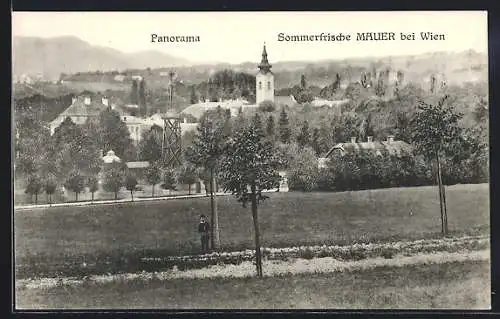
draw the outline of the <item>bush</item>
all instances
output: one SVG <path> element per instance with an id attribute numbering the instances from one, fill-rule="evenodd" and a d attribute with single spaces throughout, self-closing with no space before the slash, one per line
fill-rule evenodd
<path id="1" fill-rule="evenodd" d="M 288 185 L 290 190 L 306 191 L 311 191 L 317 188 L 318 173 L 318 169 L 317 158 L 312 148 L 307 148 L 301 149 L 295 149 L 299 152 L 294 157 L 289 159 Z"/>
<path id="2" fill-rule="evenodd" d="M 314 258 L 315 257 L 313 251 L 309 248 L 304 249 L 306 250 L 301 250 L 299 254 L 299 257 L 304 259 L 308 259 L 309 260 Z"/>
<path id="3" fill-rule="evenodd" d="M 276 109 L 276 107 L 275 103 L 269 100 L 265 100 L 260 103 L 258 107 L 259 111 L 264 112 L 274 112 Z"/>

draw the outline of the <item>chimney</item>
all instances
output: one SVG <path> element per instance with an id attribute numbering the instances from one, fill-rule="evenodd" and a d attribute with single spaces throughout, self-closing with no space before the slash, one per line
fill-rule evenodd
<path id="1" fill-rule="evenodd" d="M 102 104 L 106 106 L 109 106 L 109 102 L 107 98 L 103 97 L 102 100 Z"/>
<path id="2" fill-rule="evenodd" d="M 393 135 L 389 135 L 387 138 L 387 142 L 391 143 L 394 142 L 394 136 Z"/>
<path id="3" fill-rule="evenodd" d="M 86 105 L 90 105 L 91 103 L 91 98 L 89 97 L 85 97 L 84 100 L 84 104 Z"/>
<path id="4" fill-rule="evenodd" d="M 72 100 L 72 104 L 73 104 L 77 101 L 77 97 L 73 97 Z"/>
<path id="5" fill-rule="evenodd" d="M 356 143 L 356 137 L 351 137 L 351 143 Z"/>
<path id="6" fill-rule="evenodd" d="M 373 137 L 372 136 L 368 136 L 367 138 L 367 142 L 371 143 L 372 141 L 373 143 Z"/>

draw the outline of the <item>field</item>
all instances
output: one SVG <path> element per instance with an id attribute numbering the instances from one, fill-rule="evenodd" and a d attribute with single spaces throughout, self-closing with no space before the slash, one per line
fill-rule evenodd
<path id="1" fill-rule="evenodd" d="M 199 239 L 196 230 L 199 214 L 210 215 L 210 203 L 208 197 L 198 199 L 127 203 L 115 205 L 25 210 L 16 212 L 14 217 L 16 264 L 19 276 L 48 275 L 68 271 L 67 262 L 80 263 L 105 259 L 119 267 L 125 268 L 128 260 L 142 256 L 161 256 L 199 253 Z M 270 199 L 262 203 L 259 208 L 263 246 L 282 247 L 304 244 L 344 244 L 356 242 L 370 242 L 437 237 L 440 231 L 439 205 L 436 187 L 419 187 L 335 193 L 270 193 Z M 449 228 L 452 233 L 465 233 L 479 230 L 485 232 L 489 231 L 489 188 L 487 184 L 477 185 L 459 185 L 447 187 L 447 193 Z M 253 226 L 249 208 L 244 208 L 231 196 L 218 197 L 221 245 L 225 251 L 253 247 Z"/>
<path id="2" fill-rule="evenodd" d="M 261 280 L 255 278 L 233 279 L 190 279 L 125 283 L 115 282 L 99 285 L 89 285 L 74 287 L 56 287 L 46 290 L 17 290 L 16 307 L 24 309 L 37 308 L 96 309 L 117 308 L 138 309 L 142 308 L 173 309 L 189 308 L 208 309 L 291 309 L 300 309 L 315 308 L 323 309 L 390 308 L 409 309 L 413 308 L 464 309 L 490 309 L 490 268 L 488 262 L 477 261 L 428 265 L 422 265 L 397 268 L 380 268 L 369 271 L 357 271 L 316 275 L 274 277 Z"/>

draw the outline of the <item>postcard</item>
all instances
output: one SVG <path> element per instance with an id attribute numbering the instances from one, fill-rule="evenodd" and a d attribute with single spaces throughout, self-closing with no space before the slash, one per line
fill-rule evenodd
<path id="1" fill-rule="evenodd" d="M 12 12 L 13 157 L 15 310 L 149 309 L 172 310 L 261 309 L 491 309 L 490 259 L 488 49 L 486 11 L 426 11 L 361 12 Z"/>

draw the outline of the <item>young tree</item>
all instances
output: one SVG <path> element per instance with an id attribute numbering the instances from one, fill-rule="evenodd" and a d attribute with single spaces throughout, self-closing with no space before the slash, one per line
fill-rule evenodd
<path id="1" fill-rule="evenodd" d="M 291 137 L 291 129 L 289 123 L 288 115 L 285 110 L 285 108 L 282 108 L 280 115 L 279 123 L 279 127 L 280 139 L 282 143 L 286 144 L 290 143 Z"/>
<path id="2" fill-rule="evenodd" d="M 55 176 L 51 175 L 47 176 L 49 177 L 46 177 L 44 185 L 45 192 L 48 197 L 48 201 L 51 205 L 52 201 L 52 196 L 55 192 L 57 187 L 57 180 Z"/>
<path id="3" fill-rule="evenodd" d="M 25 188 L 25 193 L 30 195 L 31 197 L 35 194 L 35 204 L 37 204 L 38 200 L 38 194 L 42 191 L 43 185 L 41 178 L 37 175 L 33 174 L 28 177 L 28 179 L 26 189 Z"/>
<path id="4" fill-rule="evenodd" d="M 191 194 L 191 185 L 195 183 L 196 183 L 198 173 L 196 167 L 192 165 L 186 164 L 180 167 L 178 178 L 178 181 L 181 184 L 187 184 L 188 186 L 188 192 L 190 196 Z"/>
<path id="5" fill-rule="evenodd" d="M 256 268 L 258 277 L 262 277 L 262 264 L 260 246 L 260 235 L 257 204 L 268 197 L 262 194 L 262 191 L 279 187 L 280 177 L 278 170 L 281 164 L 276 151 L 273 147 L 272 143 L 268 141 L 264 141 L 260 135 L 256 134 L 254 128 L 250 127 L 235 133 L 234 137 L 228 142 L 225 158 L 221 165 L 221 177 L 224 190 L 229 191 L 245 206 L 250 201 L 254 225 L 255 242 L 256 252 Z"/>
<path id="6" fill-rule="evenodd" d="M 138 102 L 140 109 L 140 113 L 143 117 L 144 116 L 147 114 L 147 104 L 146 93 L 145 82 L 143 78 L 140 82 L 139 86 L 138 95 Z"/>
<path id="7" fill-rule="evenodd" d="M 210 172 L 210 186 L 211 208 L 212 213 L 211 220 L 211 243 L 212 249 L 216 248 L 220 246 L 216 195 L 215 190 L 217 189 L 215 176 L 217 176 L 221 158 L 224 152 L 225 143 L 228 138 L 227 132 L 226 118 L 220 116 L 219 111 L 214 114 L 209 114 L 201 119 L 201 122 L 197 129 L 197 134 L 191 146 L 186 149 L 185 155 L 188 161 L 198 167 L 202 167 L 206 169 Z"/>
<path id="8" fill-rule="evenodd" d="M 436 87 L 436 78 L 434 74 L 432 74 L 430 78 L 430 92 L 432 95 L 435 91 Z"/>
<path id="9" fill-rule="evenodd" d="M 274 140 L 275 132 L 275 122 L 273 114 L 272 116 L 271 114 L 268 118 L 266 125 L 266 134 L 269 139 Z"/>
<path id="10" fill-rule="evenodd" d="M 448 104 L 448 96 L 443 96 L 436 105 L 432 105 L 421 102 L 419 106 L 419 111 L 412 120 L 412 139 L 417 151 L 431 161 L 435 163 L 436 171 L 435 177 L 438 184 L 442 226 L 442 233 L 446 235 L 448 230 L 445 188 L 443 184 L 442 175 L 442 161 L 445 153 L 450 151 L 449 148 L 453 146 L 459 138 L 462 130 L 459 126 L 458 122 L 462 118 L 463 114 L 458 113 L 454 110 L 453 106 Z"/>
<path id="11" fill-rule="evenodd" d="M 162 128 L 154 124 L 149 131 L 144 132 L 143 137 L 138 146 L 139 150 L 139 158 L 144 161 L 152 162 L 156 162 L 160 160 L 162 156 L 161 141 L 163 130 Z"/>
<path id="12" fill-rule="evenodd" d="M 104 176 L 103 189 L 108 192 L 113 192 L 114 194 L 114 199 L 116 200 L 118 196 L 118 193 L 123 185 L 123 172 L 122 168 L 118 165 L 115 165 L 106 170 Z"/>
<path id="13" fill-rule="evenodd" d="M 171 190 L 175 190 L 175 179 L 173 170 L 169 169 L 167 169 L 163 171 L 162 178 L 162 184 L 160 185 L 162 189 L 170 190 L 169 191 L 169 195 Z"/>
<path id="14" fill-rule="evenodd" d="M 301 75 L 300 85 L 301 89 L 306 89 L 307 87 L 306 78 L 304 74 Z"/>
<path id="15" fill-rule="evenodd" d="M 198 98 L 196 94 L 196 89 L 194 85 L 192 85 L 191 88 L 190 103 L 193 104 L 199 103 L 198 102 Z"/>
<path id="16" fill-rule="evenodd" d="M 147 181 L 152 187 L 152 197 L 154 197 L 154 193 L 155 187 L 156 184 L 160 183 L 161 179 L 161 173 L 160 166 L 155 162 L 151 163 L 149 167 L 147 168 L 145 173 L 145 177 Z"/>
<path id="17" fill-rule="evenodd" d="M 88 186 L 90 193 L 91 191 L 91 200 L 94 201 L 94 197 L 95 193 L 99 188 L 99 181 L 97 177 L 95 176 L 89 176 L 87 180 L 87 188 Z"/>
<path id="18" fill-rule="evenodd" d="M 252 119 L 252 124 L 251 122 L 252 127 L 256 130 L 256 133 L 263 137 L 265 136 L 265 133 L 263 128 L 263 124 L 259 113 L 255 113 L 254 117 Z"/>
<path id="19" fill-rule="evenodd" d="M 138 84 L 136 80 L 135 79 L 132 83 L 131 91 L 130 96 L 130 103 L 138 105 L 139 103 L 139 99 Z"/>
<path id="20" fill-rule="evenodd" d="M 133 196 L 133 192 L 134 192 L 138 183 L 137 179 L 135 175 L 131 173 L 128 173 L 125 178 L 125 179 L 124 183 L 127 190 L 129 190 L 131 195 L 132 201 L 134 200 Z"/>
<path id="21" fill-rule="evenodd" d="M 297 142 L 301 148 L 302 148 L 310 144 L 310 137 L 309 126 L 307 121 L 304 121 L 299 134 L 297 137 Z"/>
<path id="22" fill-rule="evenodd" d="M 84 190 L 85 184 L 85 180 L 83 175 L 78 171 L 72 171 L 67 179 L 64 185 L 66 188 L 74 192 L 75 192 L 75 201 L 78 201 L 78 195 Z"/>
<path id="23" fill-rule="evenodd" d="M 311 146 L 313 149 L 316 155 L 316 156 L 320 156 L 321 152 L 320 130 L 319 128 L 318 128 L 314 128 L 313 131 L 311 142 Z"/>

